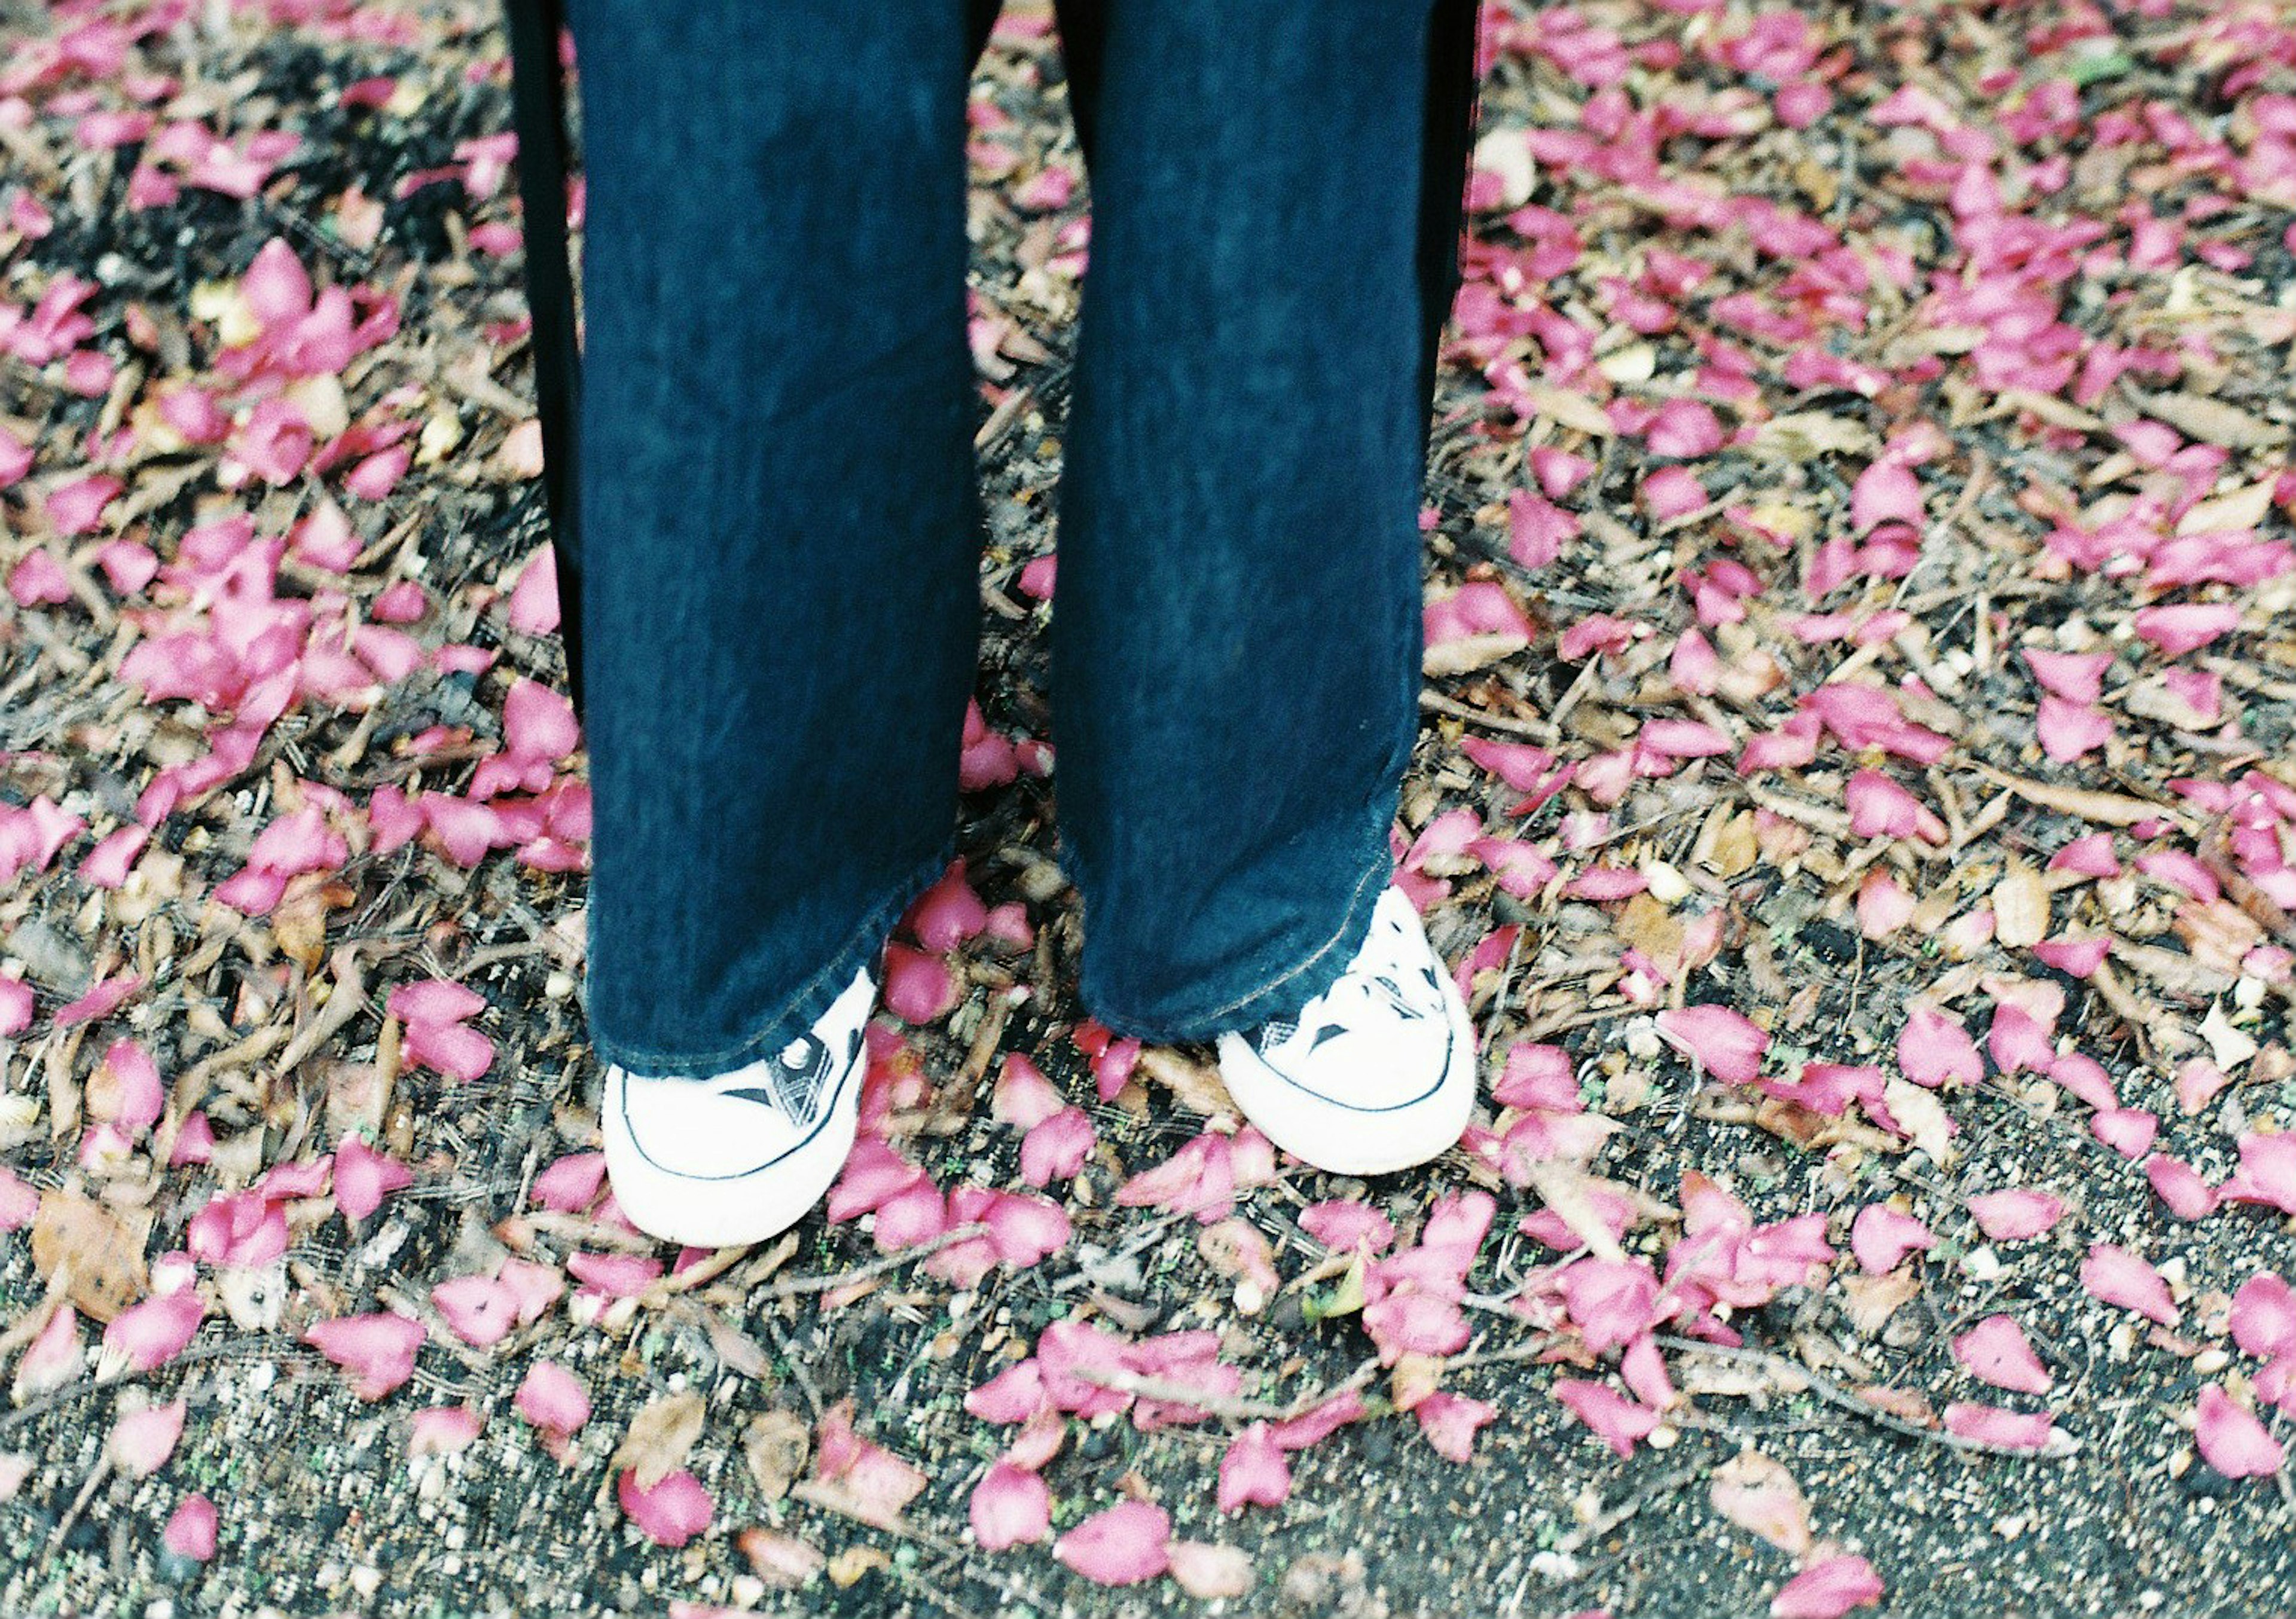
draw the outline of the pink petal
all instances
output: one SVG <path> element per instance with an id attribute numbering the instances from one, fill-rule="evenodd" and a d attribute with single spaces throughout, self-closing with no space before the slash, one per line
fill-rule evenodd
<path id="1" fill-rule="evenodd" d="M 165 1104 L 164 1089 L 152 1056 L 133 1040 L 123 1036 L 113 1041 L 105 1051 L 95 1073 L 90 1076 L 86 1092 L 86 1108 L 89 1116 L 115 1123 L 131 1138 L 141 1134 L 160 1117 Z"/>
<path id="2" fill-rule="evenodd" d="M 2272 1272 L 2261 1271 L 2244 1283 L 2235 1295 L 2229 1321 L 2234 1341 L 2245 1353 L 2262 1358 L 2296 1350 L 2296 1292 L 2285 1280 Z"/>
<path id="3" fill-rule="evenodd" d="M 2187 1115 L 2199 1114 L 2229 1083 L 2229 1076 L 2205 1059 L 2193 1059 L 2181 1065 L 2177 1072 L 2174 1087 L 2180 1109 Z"/>
<path id="4" fill-rule="evenodd" d="M 540 1361 L 532 1364 L 514 1395 L 514 1407 L 534 1427 L 562 1436 L 570 1435 L 586 1424 L 591 1413 L 591 1402 L 584 1383 L 572 1372 L 556 1361 Z"/>
<path id="5" fill-rule="evenodd" d="M 1050 1535 L 1050 1493 L 1039 1475 L 999 1459 L 970 1493 L 967 1513 L 978 1543 L 985 1551 L 1000 1551 L 1016 1544 L 1039 1541 Z"/>
<path id="6" fill-rule="evenodd" d="M 431 1288 L 430 1299 L 456 1336 L 475 1346 L 485 1347 L 498 1342 L 508 1334 L 515 1323 L 518 1300 L 510 1289 L 493 1278 L 470 1274 L 440 1282 Z"/>
<path id="7" fill-rule="evenodd" d="M 1997 1241 L 2026 1239 L 2046 1233 L 2062 1215 L 2065 1206 L 2062 1200 L 2047 1192 L 2029 1189 L 2014 1189 L 1971 1196 L 1966 1205 L 1988 1239 Z"/>
<path id="8" fill-rule="evenodd" d="M 347 1136 L 335 1151 L 333 1162 L 333 1186 L 339 1208 L 351 1220 L 362 1220 L 375 1211 L 385 1196 L 413 1184 L 412 1170 L 394 1158 L 376 1151 L 357 1136 Z"/>
<path id="9" fill-rule="evenodd" d="M 1915 1005 L 1909 1013 L 1897 1042 L 1897 1059 L 1906 1079 L 1933 1090 L 1951 1081 L 1974 1085 L 1983 1077 L 1983 1063 L 1976 1046 L 1963 1026 L 1931 1006 Z"/>
<path id="10" fill-rule="evenodd" d="M 1998 1006 L 1988 1034 L 1987 1048 L 1997 1067 L 2005 1077 L 2027 1069 L 2046 1072 L 2057 1057 L 2046 1027 L 2017 1006 L 2005 1003 Z"/>
<path id="11" fill-rule="evenodd" d="M 684 1545 L 707 1528 L 713 1512 L 712 1500 L 694 1475 L 682 1468 L 666 1474 L 650 1491 L 638 1486 L 635 1468 L 624 1468 L 618 1477 L 617 1495 L 623 1510 L 641 1531 L 657 1544 L 676 1548 Z"/>
<path id="12" fill-rule="evenodd" d="M 455 981 L 433 978 L 403 983 L 391 990 L 386 999 L 386 1011 L 405 1024 L 444 1024 L 463 1021 L 487 1008 L 488 1002 L 482 995 Z"/>
<path id="13" fill-rule="evenodd" d="M 1043 1198 L 999 1190 L 993 1193 L 984 1216 L 999 1261 L 1016 1269 L 1033 1265 L 1065 1247 L 1070 1237 L 1070 1220 L 1062 1206 Z"/>
<path id="14" fill-rule="evenodd" d="M 1005 1054 L 991 1093 L 991 1116 L 999 1122 L 1018 1125 L 1025 1130 L 1056 1114 L 1065 1104 L 1062 1095 L 1030 1058 L 1019 1051 Z"/>
<path id="15" fill-rule="evenodd" d="M 2049 692 L 2069 703 L 2083 705 L 2097 703 L 2101 695 L 2103 676 L 2112 662 L 2111 652 L 2083 654 L 2059 653 L 2028 647 L 2021 653 L 2039 683 Z"/>
<path id="16" fill-rule="evenodd" d="M 458 1024 L 416 1024 L 408 1025 L 402 1038 L 401 1051 L 406 1062 L 465 1083 L 479 1078 L 491 1067 L 495 1048 L 490 1039 L 480 1031 Z"/>
<path id="17" fill-rule="evenodd" d="M 105 1349 L 121 1355 L 129 1370 L 138 1373 L 150 1371 L 171 1360 L 188 1345 L 206 1313 L 206 1303 L 189 1287 L 150 1298 L 120 1312 L 107 1326 L 102 1337 Z"/>
<path id="18" fill-rule="evenodd" d="M 2150 1184 L 2163 1204 L 2180 1219 L 2197 1222 L 2215 1211 L 2219 1204 L 2218 1190 L 2186 1163 L 2166 1155 L 2155 1154 L 2144 1161 L 2144 1166 Z"/>
<path id="19" fill-rule="evenodd" d="M 2195 1435 L 2200 1451 L 2211 1468 L 2228 1477 L 2259 1476 L 2276 1473 L 2287 1462 L 2284 1449 L 2255 1416 L 2234 1402 L 2218 1385 L 2211 1384 L 2202 1389 L 2197 1406 Z"/>
<path id="20" fill-rule="evenodd" d="M 885 946 L 882 999 L 885 1008 L 911 1025 L 921 1026 L 935 1022 L 955 1006 L 960 990 L 946 960 L 890 940 Z"/>
<path id="21" fill-rule="evenodd" d="M 2083 938 L 2069 937 L 2042 940 L 2032 947 L 2034 955 L 2045 964 L 2079 978 L 2087 978 L 2095 973 L 2104 960 L 2110 943 L 2109 938 L 2101 936 Z"/>
<path id="22" fill-rule="evenodd" d="M 2079 1271 L 2083 1288 L 2102 1302 L 2132 1310 L 2164 1326 L 2176 1326 L 2180 1314 L 2173 1302 L 2168 1283 L 2152 1265 L 2126 1248 L 2099 1241 L 2092 1244 Z"/>
<path id="23" fill-rule="evenodd" d="M 1652 454 L 1677 459 L 1697 458 L 1710 454 L 1720 447 L 1725 439 L 1722 429 L 1711 408 L 1698 400 L 1677 397 L 1667 400 L 1659 409 L 1645 435 L 1645 443 Z"/>
<path id="24" fill-rule="evenodd" d="M 1896 1268 L 1910 1252 L 1932 1249 L 1938 1239 L 1922 1221 L 1879 1204 L 1871 1204 L 1861 1208 L 1852 1223 L 1851 1248 L 1862 1269 L 1870 1274 L 1883 1274 Z"/>
<path id="25" fill-rule="evenodd" d="M 1217 1504 L 1220 1512 L 1235 1512 L 1246 1504 L 1278 1507 L 1288 1498 L 1292 1483 L 1289 1465 L 1267 1422 L 1253 1420 L 1231 1441 L 1219 1462 Z"/>
<path id="26" fill-rule="evenodd" d="M 2118 1108 L 2096 1111 L 2090 1120 L 2090 1130 L 2096 1139 L 2132 1161 L 2143 1158 L 2148 1153 L 2158 1132 L 2159 1118 L 2146 1109 Z"/>
<path id="27" fill-rule="evenodd" d="M 186 1402 L 180 1399 L 165 1405 L 148 1407 L 120 1416 L 108 1439 L 108 1451 L 119 1470 L 133 1477 L 145 1477 L 160 1469 L 173 1454 L 183 1431 L 187 1410 Z"/>
<path id="28" fill-rule="evenodd" d="M 1311 1204 L 1301 1209 L 1297 1217 L 1302 1229 L 1330 1250 L 1343 1252 L 1352 1249 L 1364 1241 L 1374 1254 L 1395 1240 L 1395 1227 L 1383 1213 L 1357 1199 L 1333 1199 Z"/>
<path id="29" fill-rule="evenodd" d="M 1866 766 L 1852 773 L 1845 791 L 1852 831 L 1860 837 L 1887 837 L 1896 838 L 1917 838 L 1941 846 L 1948 836 L 1944 823 L 1913 795 L 1884 773 Z"/>
<path id="30" fill-rule="evenodd" d="M 2033 1394 L 2046 1394 L 2053 1386 L 2053 1378 L 2031 1348 L 2020 1325 L 2006 1314 L 1996 1314 L 1986 1318 L 1952 1341 L 1953 1356 L 1973 1376 L 1997 1387 Z"/>
<path id="31" fill-rule="evenodd" d="M 1659 1280 L 1644 1259 L 1609 1261 L 1590 1257 L 1572 1263 L 1561 1272 L 1557 1282 L 1571 1321 L 1579 1330 L 1588 1350 L 1598 1354 L 1625 1345 L 1656 1325 Z"/>
<path id="32" fill-rule="evenodd" d="M 874 1210 L 872 1236 L 881 1252 L 892 1253 L 934 1239 L 949 1227 L 945 1193 L 922 1173 L 888 1198 Z"/>
<path id="33" fill-rule="evenodd" d="M 1053 1180 L 1071 1178 L 1080 1171 L 1098 1140 L 1095 1127 L 1083 1108 L 1067 1105 L 1029 1129 L 1022 1139 L 1020 1158 L 1022 1180 L 1030 1186 L 1044 1186 Z"/>
<path id="34" fill-rule="evenodd" d="M 1039 1362 L 1032 1357 L 1014 1362 L 967 1393 L 963 1404 L 968 1413 L 982 1420 L 996 1423 L 1021 1423 L 1050 1408 Z"/>
<path id="35" fill-rule="evenodd" d="M 316 1321 L 305 1332 L 304 1338 L 351 1377 L 353 1391 L 361 1400 L 375 1402 L 410 1379 L 418 1351 L 427 1336 L 420 1322 L 387 1311 Z"/>
<path id="36" fill-rule="evenodd" d="M 1551 1386 L 1551 1392 L 1623 1458 L 1630 1455 L 1636 1441 L 1646 1436 L 1659 1423 L 1660 1413 L 1626 1398 L 1606 1385 L 1558 1377 Z"/>
<path id="37" fill-rule="evenodd" d="M 2169 657 L 2177 657 L 2202 647 L 2239 626 L 2240 609 L 2227 603 L 2185 603 L 2145 608 L 2134 614 L 2133 625 L 2137 634 Z"/>
<path id="38" fill-rule="evenodd" d="M 1884 1590 L 1882 1582 L 1866 1558 L 1853 1555 L 1833 1557 L 1799 1574 L 1775 1595 L 1769 1607 L 1770 1619 L 1835 1619 L 1857 1607 L 1878 1605 Z"/>
<path id="39" fill-rule="evenodd" d="M 2095 707 L 2070 702 L 2052 694 L 2041 698 L 2036 715 L 2036 735 L 2046 757 L 2057 763 L 2069 763 L 2103 747 L 2115 734 L 2115 724 L 2110 715 Z"/>
<path id="40" fill-rule="evenodd" d="M 559 1271 L 550 1265 L 512 1257 L 505 1260 L 496 1278 L 509 1291 L 514 1299 L 516 1321 L 521 1326 L 530 1325 L 564 1295 L 564 1282 Z"/>
<path id="41" fill-rule="evenodd" d="M 1992 1405 L 1968 1402 L 1956 1402 L 1948 1406 L 1941 1419 L 1947 1431 L 1962 1437 L 2013 1449 L 2040 1450 L 2047 1443 L 2052 1422 L 2047 1413 L 2023 1413 Z"/>
<path id="42" fill-rule="evenodd" d="M 642 1296 L 662 1276 L 662 1262 L 648 1255 L 621 1253 L 606 1254 L 578 1250 L 570 1255 L 565 1263 L 567 1272 L 586 1286 L 612 1298 Z"/>
<path id="43" fill-rule="evenodd" d="M 1489 1402 L 1440 1390 L 1423 1395 L 1412 1409 L 1430 1443 L 1438 1452 L 1454 1462 L 1465 1466 L 1472 1458 L 1474 1435 L 1478 1429 L 1496 1419 L 1496 1408 Z"/>
<path id="44" fill-rule="evenodd" d="M 925 951 L 942 955 L 980 933 L 987 923 L 987 908 L 967 882 L 964 860 L 961 856 L 953 861 L 941 878 L 915 899 L 902 920 Z"/>
<path id="45" fill-rule="evenodd" d="M 2240 1168 L 2226 1185 L 2226 1194 L 2243 1201 L 2266 1204 L 2287 1214 L 2296 1214 L 2296 1132 L 2267 1133 L 2252 1131 L 2239 1138 Z"/>
<path id="46" fill-rule="evenodd" d="M 20 1402 L 62 1386 L 78 1374 L 84 1359 L 78 1337 L 78 1314 L 69 1302 L 60 1304 L 22 1352 L 13 1376 L 12 1392 Z"/>
<path id="47" fill-rule="evenodd" d="M 2110 879 L 2120 875 L 2121 867 L 2113 851 L 2112 835 L 2107 832 L 2096 832 L 2076 839 L 2058 850 L 2047 863 L 2047 869 L 2053 871 L 2069 871 L 2097 879 Z"/>
<path id="48" fill-rule="evenodd" d="M 1165 1510 L 1152 1502 L 1127 1499 L 1082 1520 L 1054 1543 L 1053 1556 L 1077 1574 L 1103 1585 L 1134 1584 L 1165 1573 L 1169 1562 L 1170 1521 Z"/>
<path id="49" fill-rule="evenodd" d="M 602 1151 L 571 1153 L 559 1157 L 537 1175 L 530 1190 L 535 1202 L 547 1209 L 562 1213 L 581 1213 L 595 1201 L 603 1183 L 605 1159 Z"/>
<path id="50" fill-rule="evenodd" d="M 1717 1005 L 1697 1005 L 1666 1010 L 1657 1019 L 1660 1033 L 1678 1049 L 1689 1054 L 1709 1072 L 1727 1083 L 1741 1083 L 1751 1082 L 1759 1071 L 1760 1060 L 1768 1043 L 1768 1035 L 1744 1016 L 1728 1008 Z"/>
<path id="51" fill-rule="evenodd" d="M 210 1560 L 216 1554 L 218 1534 L 218 1515 L 212 1500 L 203 1493 L 195 1492 L 185 1497 L 170 1515 L 162 1531 L 162 1543 L 168 1550 L 179 1557 L 201 1563 Z"/>

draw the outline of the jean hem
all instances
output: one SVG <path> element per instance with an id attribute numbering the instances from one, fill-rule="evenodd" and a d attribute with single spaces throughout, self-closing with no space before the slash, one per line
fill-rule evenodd
<path id="1" fill-rule="evenodd" d="M 1338 929 L 1300 961 L 1245 993 L 1207 1010 L 1174 1016 L 1139 1018 L 1098 1007 L 1089 1009 L 1094 1018 L 1119 1036 L 1136 1037 L 1150 1044 L 1210 1040 L 1219 1034 L 1250 1029 L 1275 1017 L 1295 1012 L 1337 981 L 1369 933 L 1374 912 L 1395 872 L 1393 855 L 1382 836 L 1376 857 L 1361 871 Z"/>
<path id="2" fill-rule="evenodd" d="M 726 1073 L 778 1052 L 826 1013 L 863 965 L 879 953 L 908 906 L 942 876 L 959 851 L 954 830 L 937 853 L 906 873 L 867 912 L 820 969 L 736 1045 L 702 1052 L 675 1052 L 638 1046 L 601 1034 L 592 1025 L 589 1043 L 600 1059 L 635 1076 L 707 1077 Z M 586 980 L 584 1000 L 586 1016 L 588 997 Z"/>

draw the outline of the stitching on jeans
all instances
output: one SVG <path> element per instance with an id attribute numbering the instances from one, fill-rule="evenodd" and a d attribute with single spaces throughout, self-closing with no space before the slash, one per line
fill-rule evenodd
<path id="1" fill-rule="evenodd" d="M 849 963 L 848 957 L 890 918 L 896 920 L 910 901 L 935 880 L 956 854 L 954 834 L 939 853 L 918 866 L 844 938 L 827 963 L 737 1045 L 696 1057 L 672 1056 L 660 1051 L 615 1043 L 631 1061 L 648 1066 L 669 1063 L 684 1076 L 695 1071 L 714 1072 L 738 1058 L 774 1055 L 758 1049 L 762 1033 L 786 1019 L 826 981 L 841 973 L 847 980 L 867 965 L 870 953 L 865 951 Z M 594 1050 L 598 1049 L 595 1030 L 590 1031 Z M 627 1070 L 628 1065 L 601 1051 Z"/>

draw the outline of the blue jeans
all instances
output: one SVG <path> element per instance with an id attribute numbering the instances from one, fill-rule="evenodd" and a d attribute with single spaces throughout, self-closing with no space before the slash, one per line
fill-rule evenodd
<path id="1" fill-rule="evenodd" d="M 972 445 L 980 406 L 965 335 L 967 83 L 994 7 L 814 0 L 571 0 L 587 187 L 579 470 L 585 702 L 594 813 L 586 1011 L 596 1051 L 636 1074 L 718 1072 L 776 1051 L 821 1014 L 955 854 L 960 730 L 976 676 L 981 509 Z M 1343 969 L 1393 869 L 1388 837 L 1417 729 L 1423 579 L 1418 515 L 1437 337 L 1450 302 L 1473 95 L 1474 0 L 1089 0 L 1059 8 L 1064 55 L 1091 187 L 1093 226 L 1065 448 L 1050 660 L 1060 857 L 1082 901 L 1081 1002 L 1110 1028 L 1157 1042 L 1200 1038 L 1297 1010 Z"/>

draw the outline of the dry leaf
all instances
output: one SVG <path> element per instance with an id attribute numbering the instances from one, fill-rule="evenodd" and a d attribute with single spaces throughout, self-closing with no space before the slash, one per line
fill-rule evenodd
<path id="1" fill-rule="evenodd" d="M 1997 942 L 2005 947 L 2026 948 L 2047 936 L 2051 920 L 2049 894 L 2046 884 L 2037 870 L 2019 862 L 1996 887 L 1992 897 Z"/>
<path id="2" fill-rule="evenodd" d="M 737 1548 L 748 1560 L 756 1576 L 772 1588 L 786 1590 L 800 1588 L 825 1566 L 827 1558 L 816 1546 L 796 1535 L 759 1526 L 743 1529 L 736 1538 Z"/>
<path id="3" fill-rule="evenodd" d="M 1731 1458 L 1716 1470 L 1710 1487 L 1710 1501 L 1717 1511 L 1727 1520 L 1796 1557 L 1809 1549 L 1812 1538 L 1808 1503 L 1792 1476 L 1780 1462 L 1750 1448 Z"/>
<path id="4" fill-rule="evenodd" d="M 1192 1541 L 1173 1541 L 1169 1552 L 1169 1575 L 1189 1595 L 1200 1599 L 1242 1598 L 1252 1589 L 1255 1567 L 1250 1555 L 1240 1548 Z"/>
<path id="5" fill-rule="evenodd" d="M 1868 1337 L 1878 1335 L 1896 1312 L 1919 1294 L 1921 1285 L 1914 1267 L 1905 1266 L 1877 1277 L 1853 1271 L 1841 1277 L 1841 1284 L 1848 1296 L 1846 1309 L 1853 1326 Z"/>
<path id="6" fill-rule="evenodd" d="M 827 1562 L 826 1571 L 832 1582 L 840 1588 L 849 1588 L 873 1569 L 889 1566 L 890 1562 L 889 1555 L 876 1547 L 857 1542 L 843 1549 Z"/>
<path id="7" fill-rule="evenodd" d="M 638 1489 L 651 1491 L 668 1474 L 681 1468 L 702 1430 L 706 1407 L 700 1393 L 688 1390 L 656 1398 L 637 1413 L 611 1461 L 612 1469 L 632 1468 Z"/>
<path id="8" fill-rule="evenodd" d="M 1217 1071 L 1190 1059 L 1171 1047 L 1146 1046 L 1140 1051 L 1136 1070 L 1168 1089 L 1183 1106 L 1205 1117 L 1237 1116 L 1237 1110 Z"/>
<path id="9" fill-rule="evenodd" d="M 810 1450 L 811 1435 L 808 1425 L 794 1413 L 776 1408 L 764 1411 L 752 1418 L 744 1434 L 743 1451 L 750 1471 L 766 1501 L 777 1500 L 787 1495 L 793 1481 L 802 1474 Z"/>
<path id="10" fill-rule="evenodd" d="M 53 1285 L 62 1285 L 73 1304 L 85 1314 L 104 1323 L 150 1290 L 144 1253 L 152 1217 L 148 1210 L 128 1216 L 72 1190 L 53 1190 L 42 1193 L 31 1230 L 31 1249 L 36 1270 Z"/>
<path id="11" fill-rule="evenodd" d="M 1959 1156 L 1950 1139 L 1951 1124 L 1946 1111 L 1933 1092 L 1892 1075 L 1885 1082 L 1884 1102 L 1890 1113 L 1914 1142 L 1939 1168 L 1950 1167 Z"/>
<path id="12" fill-rule="evenodd" d="M 2124 389 L 2149 413 L 2192 437 L 2229 448 L 2251 449 L 2275 447 L 2285 442 L 2286 433 L 2249 413 L 2212 398 L 2178 391 L 2148 395 L 2131 387 Z"/>

